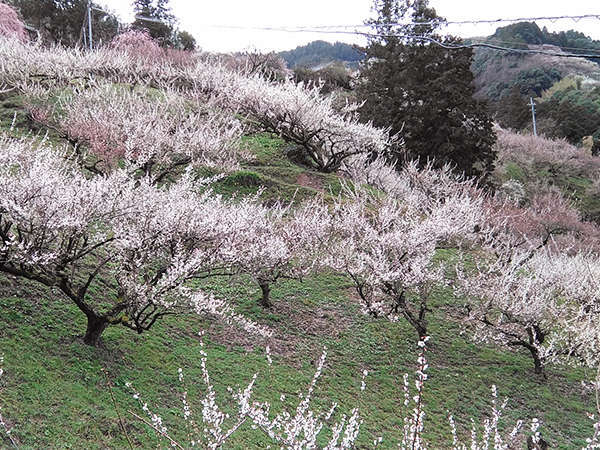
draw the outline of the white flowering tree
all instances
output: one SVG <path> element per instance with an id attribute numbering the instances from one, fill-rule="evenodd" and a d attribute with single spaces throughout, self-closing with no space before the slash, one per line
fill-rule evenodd
<path id="1" fill-rule="evenodd" d="M 171 62 L 167 59 L 151 60 L 137 57 L 128 52 L 107 48 L 86 52 L 56 48 L 45 49 L 12 41 L 0 39 L 0 55 L 4 63 L 0 68 L 0 83 L 12 88 L 26 90 L 34 83 L 44 88 L 71 85 L 76 79 L 85 82 L 100 77 L 114 83 L 138 84 L 166 89 L 175 89 L 189 98 L 200 98 L 203 102 L 207 96 L 214 97 L 220 107 L 243 115 L 260 130 L 272 132 L 297 145 L 309 161 L 320 171 L 329 172 L 337 171 L 345 160 L 356 155 L 371 153 L 384 154 L 396 141 L 387 131 L 359 122 L 355 105 L 350 105 L 341 112 L 333 107 L 333 98 L 321 96 L 318 86 L 307 86 L 287 81 L 282 83 L 269 81 L 259 74 L 248 75 L 229 70 L 209 58 L 200 58 L 195 63 L 182 66 Z"/>
<path id="2" fill-rule="evenodd" d="M 444 267 L 434 265 L 433 260 L 437 247 L 455 239 L 460 240 L 472 233 L 482 218 L 481 201 L 467 192 L 459 182 L 454 188 L 454 194 L 431 196 L 424 203 L 422 194 L 415 188 L 404 197 L 376 193 L 366 188 L 355 188 L 349 192 L 349 198 L 340 198 L 335 205 L 333 230 L 338 241 L 331 248 L 328 264 L 334 269 L 345 273 L 353 280 L 365 311 L 373 315 L 387 317 L 393 320 L 403 317 L 412 325 L 420 338 L 427 334 L 427 315 L 430 290 L 437 284 L 444 282 Z"/>
<path id="3" fill-rule="evenodd" d="M 68 161 L 68 155 L 51 149 L 45 144 L 26 139 L 18 140 L 1 137 L 0 142 L 0 271 L 57 288 L 86 315 L 88 322 L 84 342 L 96 346 L 106 326 L 120 324 L 140 333 L 149 329 L 161 316 L 183 312 L 207 312 L 223 315 L 228 322 L 239 318 L 226 303 L 210 295 L 188 290 L 188 281 L 226 271 L 253 235 L 253 221 L 268 211 L 251 200 L 225 201 L 185 174 L 178 183 L 166 188 L 157 188 L 146 178 L 135 180 L 119 169 L 108 176 L 85 177 L 77 166 Z M 90 288 L 100 280 L 111 287 L 104 296 L 91 294 Z"/>
<path id="4" fill-rule="evenodd" d="M 239 272 L 249 275 L 261 288 L 260 305 L 266 308 L 272 307 L 270 296 L 271 285 L 282 279 L 292 279 L 301 280 L 323 267 L 322 261 L 330 242 L 331 230 L 331 217 L 327 205 L 318 198 L 296 206 L 277 204 L 270 206 L 268 215 L 259 218 L 253 223 L 255 234 L 244 251 L 237 255 L 235 265 Z"/>
<path id="5" fill-rule="evenodd" d="M 134 89 L 116 86 L 112 84 L 94 82 L 84 87 L 61 92 L 33 87 L 25 89 L 28 93 L 27 100 L 33 118 L 59 131 L 73 144 L 81 161 L 86 168 L 96 174 L 108 173 L 124 163 L 131 176 L 139 175 L 149 178 L 152 183 L 159 183 L 190 165 L 216 168 L 220 171 L 236 168 L 239 160 L 245 155 L 239 150 L 239 142 L 243 129 L 241 123 L 230 113 L 220 112 L 210 100 L 205 103 L 192 102 L 170 90 L 156 91 L 141 87 Z"/>
<path id="6" fill-rule="evenodd" d="M 472 326 L 473 336 L 478 342 L 493 342 L 509 348 L 525 348 L 533 359 L 535 374 L 543 374 L 545 365 L 552 362 L 563 361 L 597 365 L 600 340 L 600 293 L 598 282 L 600 274 L 600 263 L 596 257 L 581 255 L 569 256 L 552 254 L 548 251 L 516 250 L 514 246 L 505 244 L 503 252 L 499 251 L 486 264 L 482 264 L 473 272 L 459 270 L 459 290 L 468 296 L 469 302 L 465 322 Z"/>

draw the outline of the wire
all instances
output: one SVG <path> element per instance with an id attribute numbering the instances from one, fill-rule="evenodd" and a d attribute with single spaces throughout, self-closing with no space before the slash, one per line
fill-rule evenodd
<path id="1" fill-rule="evenodd" d="M 483 24 L 506 23 L 513 22 L 556 21 L 565 19 L 569 19 L 578 22 L 583 19 L 593 19 L 600 20 L 600 14 L 589 14 L 585 15 L 581 15 L 567 16 L 569 15 L 557 16 L 525 17 L 515 18 L 482 19 L 474 20 L 447 21 L 411 22 L 392 22 L 383 24 L 389 26 L 407 26 L 430 25 L 464 25 Z M 259 30 L 298 31 L 307 29 L 314 30 L 319 30 L 336 29 L 342 31 L 346 29 L 370 28 L 372 26 L 368 24 L 340 25 L 323 25 L 307 26 L 285 27 L 270 26 L 258 27 L 232 26 L 224 25 L 202 25 L 213 28 L 226 28 L 243 29 L 250 28 Z"/>
<path id="2" fill-rule="evenodd" d="M 371 37 L 379 37 L 383 38 L 396 37 L 412 39 L 426 41 L 434 44 L 446 49 L 463 49 L 479 47 L 502 51 L 527 54 L 540 54 L 550 56 L 578 58 L 585 58 L 600 59 L 600 54 L 585 54 L 563 53 L 545 51 L 541 50 L 523 49 L 504 47 L 486 43 L 460 44 L 462 45 L 447 44 L 426 36 L 406 35 L 396 34 L 390 35 L 386 35 L 363 33 L 358 33 Z"/>
<path id="3" fill-rule="evenodd" d="M 570 19 L 576 22 L 578 22 L 583 19 L 593 19 L 600 20 L 600 14 L 586 14 L 588 15 L 566 16 L 568 15 L 558 16 L 526 17 L 516 18 L 508 18 L 488 19 L 472 20 L 450 21 L 440 21 L 418 22 L 396 23 L 390 23 L 385 25 L 397 26 L 410 25 L 435 25 L 439 24 L 446 25 L 462 25 L 485 24 L 517 22 L 554 21 L 566 19 Z"/>
<path id="4" fill-rule="evenodd" d="M 526 54 L 538 54 L 550 56 L 573 58 L 577 58 L 600 59 L 600 54 L 587 54 L 563 53 L 530 49 L 523 49 L 499 46 L 487 43 L 478 43 L 458 45 L 445 44 L 432 38 L 421 36 L 397 33 L 398 34 L 380 34 L 357 31 L 327 30 L 316 28 L 292 28 L 270 27 L 224 26 L 212 26 L 216 28 L 238 29 L 264 31 L 273 31 L 291 33 L 311 33 L 324 34 L 357 35 L 369 38 L 388 38 L 392 37 L 405 38 L 426 41 L 447 49 L 463 49 L 480 47 L 494 50 Z M 577 48 L 578 49 L 589 51 L 597 51 L 593 49 Z"/>
<path id="5" fill-rule="evenodd" d="M 528 54 L 538 54 L 561 57 L 580 58 L 589 58 L 600 59 L 600 54 L 584 54 L 566 53 L 552 52 L 540 50 L 528 49 L 519 49 L 504 47 L 486 43 L 476 43 L 464 45 L 447 45 L 433 39 L 425 37 L 421 37 L 421 39 L 426 40 L 442 47 L 449 49 L 471 48 L 480 47 L 503 51 Z M 585 51 L 590 49 L 581 49 Z M 416 35 L 414 38 L 419 39 Z"/>
<path id="6" fill-rule="evenodd" d="M 493 38 L 485 38 L 487 39 L 480 38 L 465 38 L 465 40 L 470 40 L 475 41 L 481 39 L 481 40 L 475 43 L 501 44 L 512 44 L 523 45 L 523 42 L 513 41 L 504 41 Z M 580 47 L 570 47 L 552 44 L 530 44 L 533 45 L 552 45 L 558 47 L 562 49 L 571 50 L 579 50 L 595 52 L 600 52 L 600 47 L 597 49 L 588 48 Z"/>

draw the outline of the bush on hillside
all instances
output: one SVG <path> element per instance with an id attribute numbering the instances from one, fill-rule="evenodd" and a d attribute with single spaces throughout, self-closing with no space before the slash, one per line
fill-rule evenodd
<path id="1" fill-rule="evenodd" d="M 10 6 L 0 2 L 0 37 L 7 37 L 16 39 L 21 41 L 25 41 L 28 39 L 24 24 L 19 17 L 18 13 Z"/>
<path id="2" fill-rule="evenodd" d="M 111 42 L 110 45 L 114 49 L 123 51 L 139 59 L 148 60 L 149 63 L 162 55 L 162 51 L 157 42 L 153 40 L 149 33 L 144 30 L 130 30 L 116 36 Z"/>

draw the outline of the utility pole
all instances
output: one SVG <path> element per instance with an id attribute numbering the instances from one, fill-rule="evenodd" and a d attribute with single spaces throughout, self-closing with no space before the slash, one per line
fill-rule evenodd
<path id="1" fill-rule="evenodd" d="M 530 97 L 530 102 L 532 113 L 533 126 L 534 136 L 538 137 L 537 136 L 536 117 L 535 114 L 535 104 L 532 97 Z"/>
<path id="2" fill-rule="evenodd" d="M 89 49 L 92 50 L 93 48 L 92 27 L 92 5 L 91 1 L 93 0 L 88 0 L 87 8 L 88 24 L 88 35 Z"/>

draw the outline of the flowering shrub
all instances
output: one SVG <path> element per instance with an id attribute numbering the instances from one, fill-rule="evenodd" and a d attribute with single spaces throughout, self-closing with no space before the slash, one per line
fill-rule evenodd
<path id="1" fill-rule="evenodd" d="M 197 401 L 201 404 L 201 424 L 191 408 L 186 390 L 182 396 L 182 414 L 188 434 L 189 444 L 174 440 L 160 416 L 151 411 L 138 392 L 133 391 L 133 398 L 139 401 L 142 409 L 150 420 L 149 422 L 132 412 L 135 417 L 142 420 L 173 447 L 182 448 L 188 447 L 219 448 L 245 423 L 249 422 L 264 433 L 282 448 L 298 450 L 317 448 L 317 439 L 339 406 L 335 401 L 329 410 L 319 413 L 310 409 L 315 386 L 323 370 L 326 357 L 326 350 L 319 358 L 314 376 L 306 392 L 299 395 L 300 402 L 292 413 L 285 409 L 272 417 L 269 402 L 251 401 L 254 387 L 259 376 L 255 373 L 250 382 L 243 390 L 228 388 L 236 404 L 237 414 L 231 417 L 222 412 L 216 401 L 215 391 L 206 366 L 207 353 L 202 348 L 201 353 L 202 380 L 206 387 L 205 396 Z M 474 420 L 468 445 L 460 440 L 453 416 L 449 415 L 450 431 L 448 447 L 457 450 L 482 450 L 492 448 L 496 450 L 506 450 L 522 446 L 524 438 L 524 422 L 520 420 L 507 432 L 500 431 L 502 414 L 507 405 L 507 399 L 498 405 L 496 386 L 492 386 L 492 411 L 482 424 L 483 432 L 479 435 Z M 431 445 L 423 439 L 426 419 L 423 395 L 428 377 L 428 365 L 426 356 L 428 336 L 418 342 L 419 353 L 414 381 L 416 392 L 411 393 L 409 375 L 405 374 L 403 379 L 404 405 L 407 409 L 412 405 L 410 412 L 402 417 L 403 426 L 398 435 L 397 447 L 404 449 L 426 450 Z M 332 450 L 355 448 L 361 425 L 365 422 L 360 417 L 358 408 L 353 408 L 350 417 L 342 416 L 340 420 L 330 425 L 331 437 L 323 449 Z M 541 442 L 540 421 L 534 417 L 531 422 L 529 438 L 534 445 Z M 385 442 L 380 436 L 372 444 L 373 448 L 382 445 L 391 446 L 392 442 Z M 366 390 L 368 371 L 362 373 L 361 392 Z M 588 442 L 592 444 L 597 442 L 597 431 Z M 179 369 L 179 381 L 183 383 L 183 370 Z M 271 357 L 267 346 L 267 360 L 271 365 Z M 134 389 L 128 382 L 127 388 Z M 281 400 L 286 401 L 283 394 Z"/>
<path id="2" fill-rule="evenodd" d="M 4 37 L 13 38 L 23 42 L 27 41 L 27 33 L 23 24 L 14 8 L 4 3 L 0 3 L 0 37 Z"/>
<path id="3" fill-rule="evenodd" d="M 251 401 L 254 386 L 259 376 L 256 372 L 245 389 L 235 391 L 231 387 L 227 388 L 236 404 L 238 412 L 234 418 L 223 412 L 216 402 L 216 395 L 206 366 L 207 356 L 201 341 L 200 360 L 203 382 L 206 388 L 206 395 L 198 401 L 202 405 L 201 414 L 202 426 L 189 403 L 187 391 L 183 391 L 182 400 L 183 416 L 190 446 L 214 449 L 219 448 L 245 423 L 249 421 L 284 448 L 293 449 L 315 448 L 318 436 L 324 429 L 325 422 L 330 420 L 338 405 L 334 402 L 328 411 L 317 413 L 309 408 L 314 389 L 323 369 L 327 354 L 324 350 L 318 362 L 316 371 L 306 393 L 299 395 L 300 401 L 294 412 L 284 410 L 272 417 L 270 404 Z M 325 449 L 331 450 L 352 448 L 362 422 L 359 417 L 356 407 L 349 419 L 344 416 L 332 426 L 333 435 Z M 139 401 L 142 409 L 149 418 L 151 423 L 146 422 L 163 438 L 167 439 L 173 447 L 184 448 L 186 444 L 182 444 L 171 437 L 161 417 L 151 411 L 138 392 L 134 391 L 133 398 Z M 184 372 L 179 367 L 178 371 L 180 384 L 184 382 Z M 267 346 L 267 361 L 271 366 L 272 360 Z M 127 387 L 132 389 L 131 383 L 127 383 Z M 363 375 L 362 390 L 365 386 Z M 286 396 L 281 395 L 282 403 Z M 225 422 L 228 428 L 223 430 Z"/>
<path id="4" fill-rule="evenodd" d="M 110 47 L 119 51 L 123 51 L 136 58 L 147 61 L 151 65 L 154 61 L 154 60 L 162 56 L 162 50 L 159 46 L 145 30 L 129 30 L 114 37 L 110 43 Z"/>

